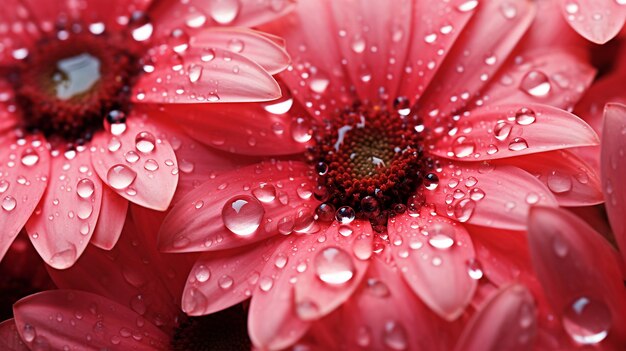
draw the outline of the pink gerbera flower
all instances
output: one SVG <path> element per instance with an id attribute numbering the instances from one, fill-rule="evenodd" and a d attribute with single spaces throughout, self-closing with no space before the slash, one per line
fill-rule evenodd
<path id="1" fill-rule="evenodd" d="M 0 156 L 0 258 L 24 225 L 33 244 L 43 259 L 53 267 L 61 269 L 71 266 L 90 242 L 102 248 L 112 248 L 119 237 L 129 202 L 162 211 L 168 208 L 177 186 L 179 169 L 187 173 L 193 165 L 177 159 L 176 154 L 181 144 L 169 115 L 159 108 L 160 104 L 199 104 L 216 102 L 264 101 L 280 97 L 280 88 L 271 76 L 286 67 L 288 59 L 281 42 L 272 36 L 241 28 L 219 28 L 220 25 L 250 26 L 286 13 L 294 5 L 290 2 L 220 1 L 59 1 L 12 0 L 4 3 L 0 24 L 0 140 L 2 144 Z"/>
<path id="2" fill-rule="evenodd" d="M 201 116 L 184 109 L 188 128 L 211 136 L 203 141 L 212 147 L 237 154 L 273 157 L 249 166 L 251 160 L 238 157 L 232 171 L 220 172 L 179 200 L 165 219 L 160 235 L 160 248 L 167 252 L 207 252 L 201 255 L 190 273 L 182 299 L 183 311 L 192 316 L 209 314 L 250 298 L 249 333 L 257 348 L 279 349 L 294 344 L 319 320 L 345 303 L 345 322 L 351 321 L 346 348 L 355 348 L 355 333 L 363 333 L 371 348 L 416 348 L 418 344 L 447 348 L 435 337 L 420 338 L 433 328 L 414 334 L 407 329 L 461 318 L 477 290 L 481 293 L 510 282 L 516 264 L 527 262 L 523 237 L 530 206 L 580 206 L 603 202 L 598 172 L 566 148 L 598 144 L 597 136 L 587 124 L 562 109 L 571 109 L 595 75 L 579 52 L 542 44 L 534 30 L 522 41 L 535 16 L 535 4 L 527 1 L 493 2 L 460 1 L 450 2 L 405 1 L 392 7 L 382 1 L 301 1 L 294 13 L 264 29 L 285 38 L 294 64 L 280 77 L 287 89 L 285 98 L 273 104 L 238 106 L 213 113 L 211 132 L 192 122 Z M 517 306 L 533 306 L 533 300 L 524 288 L 511 288 Z M 377 288 L 388 299 L 372 301 L 365 287 Z M 531 285 L 537 283 L 525 274 L 517 279 Z M 526 329 L 528 343 L 534 334 Z"/>

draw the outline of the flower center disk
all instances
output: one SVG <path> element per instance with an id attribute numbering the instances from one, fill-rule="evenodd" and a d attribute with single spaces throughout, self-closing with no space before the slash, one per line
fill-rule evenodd
<path id="1" fill-rule="evenodd" d="M 335 208 L 337 219 L 342 221 L 342 217 L 348 216 L 373 219 L 381 216 L 385 218 L 398 212 L 415 193 L 417 189 L 429 175 L 428 171 L 433 168 L 431 159 L 424 155 L 425 136 L 424 127 L 419 117 L 409 113 L 409 109 L 400 107 L 406 101 L 403 97 L 394 101 L 395 108 L 390 108 L 384 103 L 357 102 L 352 106 L 341 111 L 330 120 L 325 123 L 316 136 L 316 146 L 310 150 L 309 159 L 315 163 L 318 180 L 316 197 L 325 203 L 319 208 Z"/>
<path id="2" fill-rule="evenodd" d="M 70 32 L 62 30 L 54 36 L 42 38 L 20 62 L 17 70 L 11 73 L 10 78 L 15 88 L 17 101 L 21 109 L 23 118 L 23 127 L 30 132 L 42 132 L 50 139 L 58 138 L 71 142 L 78 142 L 91 139 L 93 133 L 102 128 L 105 120 L 114 123 L 122 123 L 130 104 L 130 88 L 139 67 L 136 52 L 137 44 L 125 38 L 124 33 L 110 33 Z"/>

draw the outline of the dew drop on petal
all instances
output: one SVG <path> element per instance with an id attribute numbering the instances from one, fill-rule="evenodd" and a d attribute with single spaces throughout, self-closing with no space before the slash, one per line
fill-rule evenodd
<path id="1" fill-rule="evenodd" d="M 407 335 L 406 331 L 403 326 L 398 323 L 394 321 L 388 321 L 385 325 L 383 337 L 384 344 L 389 348 L 393 350 L 406 350 L 408 346 Z"/>
<path id="2" fill-rule="evenodd" d="M 148 153 L 153 151 L 155 147 L 156 143 L 155 136 L 150 133 L 146 131 L 142 131 L 136 135 L 135 140 L 135 145 L 137 150 L 143 153 Z"/>
<path id="3" fill-rule="evenodd" d="M 276 196 L 276 189 L 273 184 L 265 183 L 261 183 L 260 185 L 252 190 L 252 194 L 260 201 L 264 203 L 269 203 L 275 200 Z"/>
<path id="4" fill-rule="evenodd" d="M 240 9 L 240 5 L 239 0 L 213 0 L 210 4 L 209 10 L 209 14 L 212 19 L 216 22 L 220 24 L 230 24 L 236 18 L 239 13 Z"/>
<path id="5" fill-rule="evenodd" d="M 536 118 L 536 114 L 535 113 L 532 109 L 526 108 L 525 107 L 518 110 L 515 115 L 515 120 L 517 124 L 522 125 L 529 125 L 535 122 Z"/>
<path id="6" fill-rule="evenodd" d="M 35 328 L 31 325 L 29 324 L 25 324 L 22 331 L 22 335 L 24 339 L 24 341 L 29 342 L 27 343 L 33 342 L 36 337 L 36 332 Z"/>
<path id="7" fill-rule="evenodd" d="M 537 97 L 544 97 L 548 95 L 551 90 L 551 84 L 549 79 L 547 75 L 540 71 L 532 70 L 527 73 L 522 79 L 520 83 L 520 89 L 524 92 L 532 96 Z"/>
<path id="8" fill-rule="evenodd" d="M 206 282 L 210 277 L 210 272 L 209 268 L 203 265 L 200 265 L 196 268 L 195 273 L 195 279 L 199 282 Z"/>
<path id="9" fill-rule="evenodd" d="M 93 194 L 95 190 L 94 182 L 89 179 L 85 178 L 80 180 L 79 181 L 76 187 L 76 191 L 79 197 L 86 199 L 90 198 Z"/>
<path id="10" fill-rule="evenodd" d="M 36 150 L 35 150 L 31 148 L 28 148 L 23 151 L 21 158 L 21 163 L 25 166 L 29 167 L 33 166 L 37 164 L 39 160 L 39 155 Z"/>
<path id="11" fill-rule="evenodd" d="M 455 243 L 455 234 L 453 226 L 449 224 L 441 222 L 443 223 L 434 223 L 429 225 L 425 230 L 428 235 L 428 243 L 433 247 L 437 249 L 444 250 L 450 249 Z"/>
<path id="12" fill-rule="evenodd" d="M 572 188 L 573 184 L 572 183 L 572 178 L 567 174 L 562 173 L 558 171 L 553 171 L 548 174 L 547 179 L 547 184 L 549 189 L 554 193 L 559 194 L 569 192 Z"/>
<path id="13" fill-rule="evenodd" d="M 234 282 L 233 278 L 231 276 L 227 275 L 224 275 L 220 277 L 218 281 L 218 286 L 224 290 L 229 289 L 233 286 Z"/>
<path id="14" fill-rule="evenodd" d="M 255 198 L 245 195 L 240 195 L 234 197 L 227 201 L 222 210 L 222 219 L 226 227 L 233 233 L 240 236 L 247 236 L 252 234 L 257 231 L 265 214 L 265 210 L 261 203 Z"/>
<path id="15" fill-rule="evenodd" d="M 590 345 L 597 344 L 606 338 L 611 327 L 611 312 L 605 303 L 602 301 L 582 296 L 567 306 L 563 312 L 562 321 L 564 329 L 573 340 L 584 345 Z"/>
<path id="16" fill-rule="evenodd" d="M 520 151 L 528 148 L 528 144 L 525 139 L 524 139 L 520 137 L 516 137 L 509 143 L 508 148 L 509 150 L 514 151 Z"/>
<path id="17" fill-rule="evenodd" d="M 327 247 L 316 254 L 314 261 L 315 271 L 320 280 L 331 285 L 341 285 L 346 283 L 351 280 L 355 273 L 355 269 L 354 264 L 350 255 L 342 249 L 337 247 Z"/>
<path id="18" fill-rule="evenodd" d="M 137 175 L 136 172 L 127 166 L 120 164 L 118 164 L 113 166 L 108 170 L 107 175 L 107 181 L 110 186 L 115 189 L 119 190 L 124 189 L 131 185 L 134 181 Z"/>
<path id="19" fill-rule="evenodd" d="M 352 222 L 355 218 L 356 217 L 356 213 L 353 208 L 352 208 L 348 206 L 341 206 L 336 212 L 335 217 L 340 223 L 344 224 L 348 224 Z"/>

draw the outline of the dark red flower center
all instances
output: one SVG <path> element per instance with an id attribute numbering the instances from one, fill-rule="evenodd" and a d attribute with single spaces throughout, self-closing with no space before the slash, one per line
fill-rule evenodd
<path id="1" fill-rule="evenodd" d="M 138 70 L 136 43 L 126 39 L 119 33 L 111 33 L 71 32 L 62 30 L 49 37 L 41 38 L 37 44 L 25 53 L 17 71 L 12 74 L 12 79 L 16 92 L 16 98 L 23 114 L 23 127 L 30 131 L 42 132 L 48 137 L 56 137 L 73 142 L 90 139 L 94 132 L 102 128 L 104 119 L 118 120 L 124 117 L 129 108 L 130 94 L 130 87 Z"/>
<path id="2" fill-rule="evenodd" d="M 318 176 L 318 186 L 315 194 L 324 204 L 318 211 L 318 216 L 336 209 L 336 217 L 341 220 L 342 216 L 353 216 L 372 219 L 381 216 L 386 217 L 391 214 L 403 211 L 408 200 L 416 193 L 416 189 L 424 182 L 433 182 L 435 175 L 429 171 L 433 168 L 432 160 L 425 156 L 424 124 L 417 115 L 409 113 L 409 109 L 404 107 L 406 100 L 400 97 L 390 109 L 386 103 L 358 102 L 340 112 L 331 120 L 327 121 L 316 137 L 317 144 L 310 152 L 309 159 L 314 162 Z"/>
<path id="3" fill-rule="evenodd" d="M 239 351 L 250 350 L 251 346 L 247 331 L 246 313 L 241 305 L 237 305 L 225 310 L 210 315 L 199 317 L 188 317 L 175 331 L 171 343 L 171 350 L 176 351 Z"/>

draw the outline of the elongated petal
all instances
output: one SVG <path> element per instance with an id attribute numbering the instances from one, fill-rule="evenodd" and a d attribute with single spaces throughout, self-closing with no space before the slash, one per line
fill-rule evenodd
<path id="1" fill-rule="evenodd" d="M 593 80 L 596 70 L 588 63 L 584 52 L 554 48 L 547 49 L 542 48 L 520 53 L 508 61 L 484 90 L 481 95 L 480 101 L 489 101 L 489 105 L 511 103 L 523 104 L 528 103 L 540 103 L 571 111 Z"/>
<path id="2" fill-rule="evenodd" d="M 618 257 L 609 243 L 581 219 L 566 211 L 554 208 L 534 207 L 529 215 L 529 246 L 534 269 L 554 310 L 560 318 L 564 328 L 573 339 L 587 343 L 597 343 L 609 334 L 612 338 L 618 338 L 623 345 L 625 334 L 626 298 Z"/>
<path id="3" fill-rule="evenodd" d="M 271 74 L 276 74 L 286 69 L 289 64 L 290 60 L 289 56 L 283 47 L 261 33 L 253 30 L 242 28 L 213 28 L 215 29 L 204 30 L 195 35 L 191 45 L 200 48 L 207 48 L 207 47 L 224 49 L 241 55 L 258 64 Z"/>
<path id="4" fill-rule="evenodd" d="M 90 157 L 90 152 L 86 150 L 67 150 L 66 152 L 51 158 L 51 177 L 48 188 L 35 213 L 26 224 L 26 229 L 29 234 L 31 241 L 41 256 L 48 264 L 57 269 L 65 269 L 73 265 L 83 252 L 88 244 L 98 221 L 101 207 L 103 185 L 91 166 Z"/>
<path id="5" fill-rule="evenodd" d="M 444 62 L 425 92 L 419 100 L 418 114 L 431 117 L 426 119 L 429 124 L 436 121 L 440 117 L 446 117 L 460 109 L 467 104 L 468 100 L 476 96 L 489 79 L 502 65 L 519 40 L 526 31 L 535 15 L 535 7 L 533 2 L 524 0 L 518 0 L 504 3 L 489 1 L 480 3 L 470 22 L 465 27 L 448 55 L 449 59 Z M 470 4 L 475 6 L 477 2 L 464 2 L 461 8 L 466 8 Z M 485 41 L 486 36 L 491 39 Z"/>
<path id="6" fill-rule="evenodd" d="M 477 283 L 468 273 L 468 263 L 474 259 L 474 247 L 468 234 L 461 224 L 423 209 L 418 216 L 414 218 L 407 214 L 391 218 L 388 224 L 392 251 L 395 259 L 405 279 L 422 301 L 441 317 L 450 321 L 459 317 L 469 303 L 474 293 Z"/>
<path id="7" fill-rule="evenodd" d="M 624 152 L 626 149 L 626 141 L 623 133 L 626 129 L 626 105 L 616 104 L 608 104 L 605 109 L 604 119 L 603 138 L 601 158 L 601 167 L 603 191 L 606 199 L 606 208 L 607 212 L 615 238 L 621 250 L 622 256 L 626 258 L 626 222 L 624 216 L 624 207 L 626 204 L 626 186 L 624 186 L 624 178 L 626 175 L 626 164 L 624 158 Z"/>
<path id="8" fill-rule="evenodd" d="M 31 349 L 48 349 L 61 350 L 65 347 L 92 350 L 110 349 L 129 350 L 166 350 L 170 340 L 166 334 L 153 324 L 144 322 L 138 326 L 137 319 L 141 317 L 131 310 L 119 304 L 98 295 L 79 291 L 65 290 L 51 290 L 24 298 L 14 305 L 15 322 L 22 338 Z M 129 337 L 136 334 L 142 337 Z"/>
<path id="9" fill-rule="evenodd" d="M 117 242 L 121 233 L 124 224 L 129 203 L 126 199 L 120 196 L 107 186 L 102 186 L 102 202 L 100 215 L 90 243 L 104 250 L 110 250 Z"/>
<path id="10" fill-rule="evenodd" d="M 478 165 L 474 163 L 449 163 L 442 168 L 442 172 L 438 173 L 439 184 L 435 190 L 424 190 L 423 193 L 428 203 L 432 203 L 439 214 L 448 216 L 457 221 L 497 228 L 516 230 L 524 230 L 529 209 L 532 205 L 541 204 L 548 206 L 557 206 L 557 201 L 543 183 L 530 174 L 516 167 L 485 163 Z"/>
<path id="11" fill-rule="evenodd" d="M 296 231 L 307 231 L 317 201 L 312 197 L 312 186 L 305 174 L 308 170 L 308 166 L 298 162 L 281 162 L 276 164 L 262 163 L 229 172 L 208 181 L 190 192 L 177 203 L 168 214 L 159 232 L 159 248 L 165 252 L 180 252 L 211 251 L 243 246 L 281 233 L 286 234 Z"/>
<path id="12" fill-rule="evenodd" d="M 267 101 L 279 98 L 281 94 L 278 83 L 261 66 L 242 55 L 226 50 L 209 46 L 203 48 L 191 47 L 180 54 L 173 52 L 168 49 L 152 49 L 157 52 L 150 53 L 155 68 L 153 72 L 141 75 L 134 88 L 133 97 L 134 102 L 141 103 L 169 103 L 244 102 Z"/>
<path id="13" fill-rule="evenodd" d="M 573 152 L 568 150 L 558 150 L 549 152 L 535 154 L 512 158 L 504 161 L 508 164 L 519 167 L 534 175 L 545 184 L 557 200 L 561 206 L 588 206 L 598 204 L 604 202 L 602 191 L 599 172 Z"/>
<path id="14" fill-rule="evenodd" d="M 205 253 L 198 259 L 189 274 L 188 280 L 183 293 L 182 308 L 185 313 L 192 316 L 198 316 L 210 314 L 228 308 L 249 298 L 259 282 L 260 272 L 267 263 L 266 259 L 273 253 L 280 241 L 276 239 L 269 240 L 239 248 L 217 252 Z"/>
<path id="15" fill-rule="evenodd" d="M 545 105 L 526 104 L 524 105 L 507 105 L 495 106 L 473 111 L 466 117 L 458 133 L 442 138 L 438 141 L 433 153 L 440 156 L 455 159 L 478 160 L 496 159 L 574 147 L 594 145 L 599 143 L 598 138 L 592 128 L 579 118 L 565 111 Z"/>
<path id="16" fill-rule="evenodd" d="M 622 4 L 617 1 L 603 0 L 580 0 L 573 2 L 566 0 L 561 0 L 562 12 L 569 24 L 581 35 L 590 41 L 602 45 L 617 35 L 624 25 L 626 18 L 626 9 Z"/>
<path id="17" fill-rule="evenodd" d="M 125 131 L 116 135 L 105 132 L 99 133 L 95 136 L 92 142 L 92 164 L 98 175 L 104 183 L 114 190 L 117 194 L 138 205 L 162 211 L 167 209 L 175 192 L 178 179 L 178 167 L 176 157 L 171 145 L 167 140 L 160 138 L 159 129 L 143 116 L 133 115 L 126 123 Z"/>
<path id="18" fill-rule="evenodd" d="M 40 139 L 28 137 L 23 144 L 11 136 L 7 136 L 0 141 L 3 145 L 0 149 L 0 187 L 2 191 L 0 195 L 2 211 L 0 211 L 0 251 L 0 259 L 2 258 L 19 232 L 30 217 L 41 198 L 48 184 L 50 165 L 49 150 L 44 146 L 45 142 Z"/>
<path id="19" fill-rule="evenodd" d="M 21 338 L 17 330 L 14 319 L 8 319 L 0 324 L 0 346 L 3 350 L 10 351 L 28 351 L 29 349 Z"/>
<path id="20" fill-rule="evenodd" d="M 537 327 L 537 323 L 535 315 L 535 308 L 532 296 L 526 288 L 520 285 L 512 285 L 502 290 L 495 296 L 479 311 L 474 315 L 465 328 L 454 350 L 461 351 L 492 351 L 505 350 L 518 351 L 529 350 L 532 346 Z"/>

